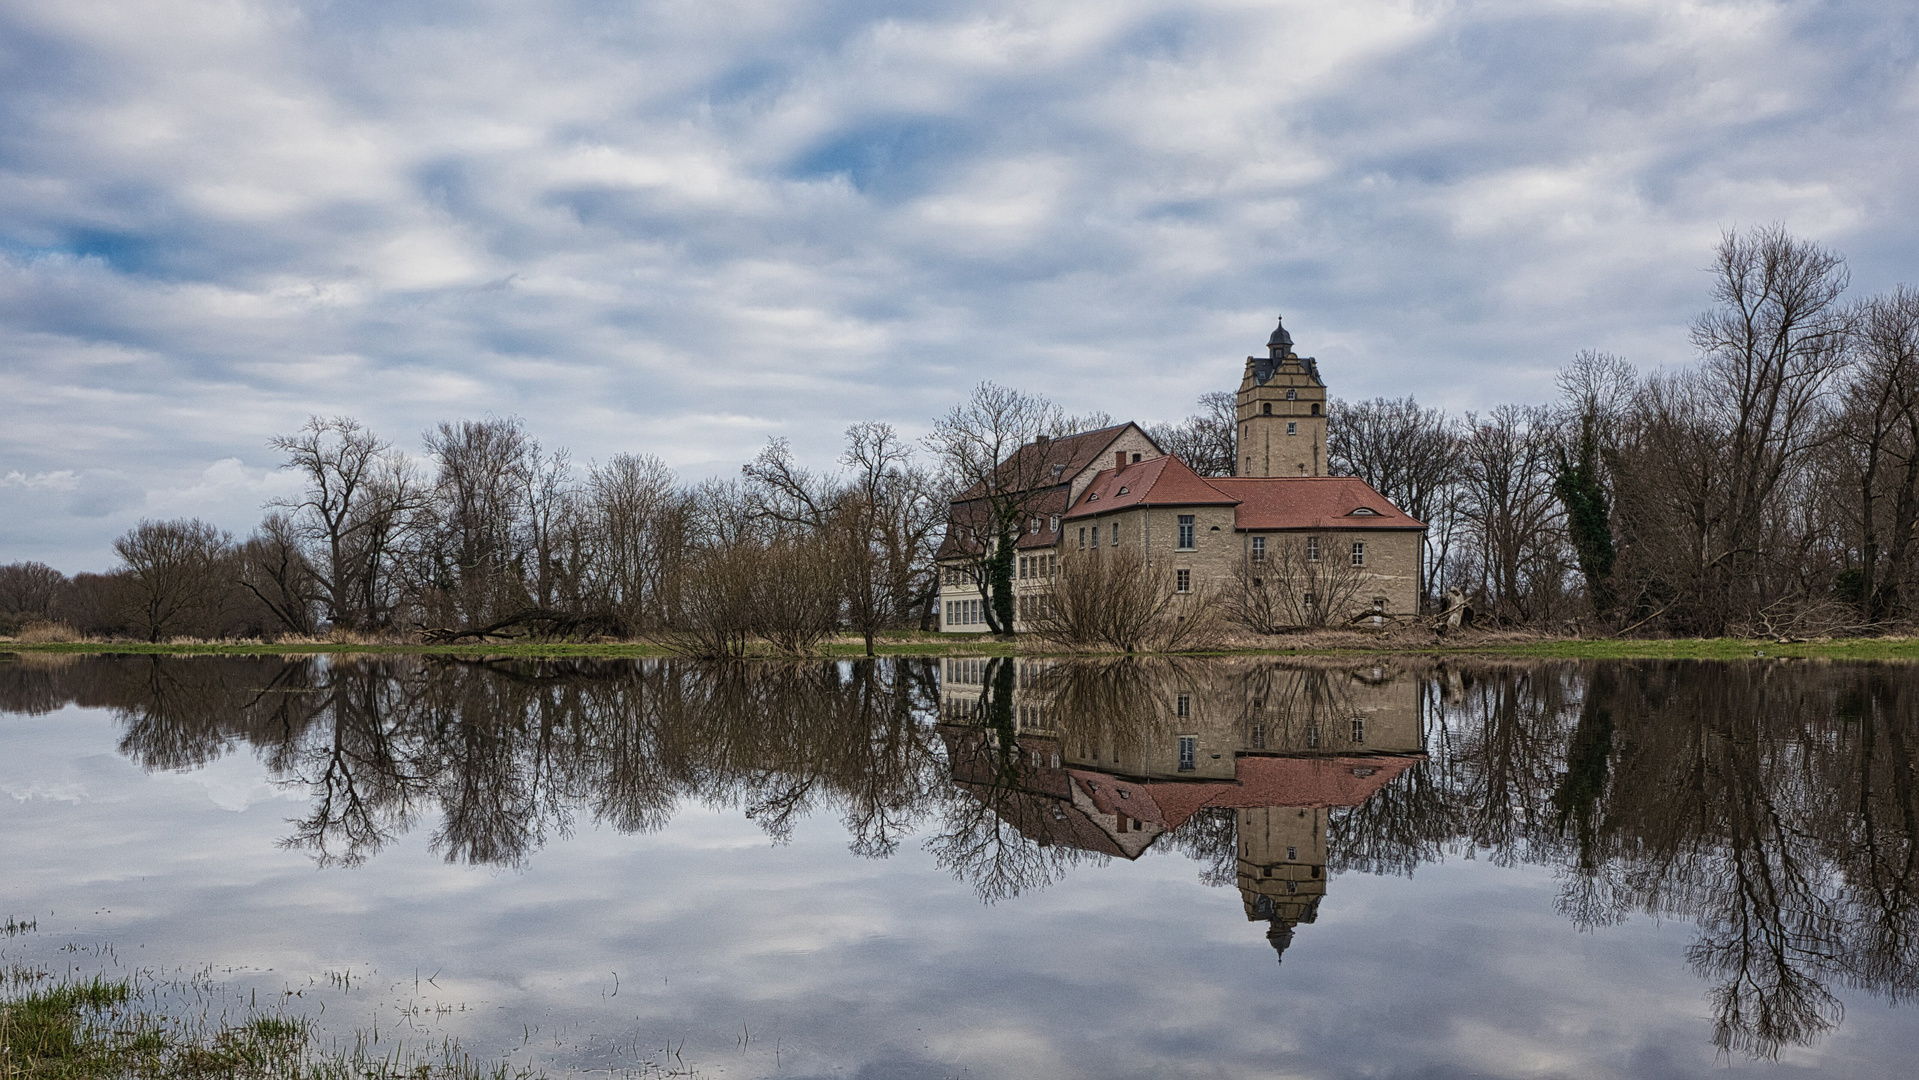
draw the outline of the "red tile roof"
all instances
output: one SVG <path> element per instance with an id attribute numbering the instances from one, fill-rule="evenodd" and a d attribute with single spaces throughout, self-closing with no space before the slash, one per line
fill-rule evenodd
<path id="1" fill-rule="evenodd" d="M 1066 770 L 1103 813 L 1120 813 L 1173 830 L 1203 808 L 1299 807 L 1304 808 L 1354 807 L 1361 804 L 1425 755 L 1302 757 L 1241 756 L 1236 760 L 1234 781 L 1130 781 L 1078 767 Z"/>
<path id="2" fill-rule="evenodd" d="M 1024 490 L 1068 482 L 1087 466 L 1102 456 L 1125 429 L 1134 425 L 1129 422 L 1067 436 L 1029 443 L 1022 446 L 997 467 L 996 475 L 1013 490 Z M 980 498 L 986 493 L 982 484 L 975 484 L 954 498 L 955 503 Z M 1052 466 L 1060 466 L 1056 473 Z"/>
<path id="3" fill-rule="evenodd" d="M 1325 529 L 1424 529 L 1424 524 L 1409 516 L 1357 477 L 1291 477 L 1269 478 L 1236 477 L 1210 479 L 1207 483 L 1237 500 L 1235 527 L 1240 530 Z M 1354 513 L 1363 508 L 1374 513 Z"/>
<path id="4" fill-rule="evenodd" d="M 1240 500 L 1214 486 L 1213 482 L 1201 477 L 1182 461 L 1171 455 L 1099 472 L 1066 516 L 1068 520 L 1142 506 L 1233 505 Z"/>

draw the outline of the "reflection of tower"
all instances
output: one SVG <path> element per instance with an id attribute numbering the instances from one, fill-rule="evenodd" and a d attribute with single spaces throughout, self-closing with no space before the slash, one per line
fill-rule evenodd
<path id="1" fill-rule="evenodd" d="M 1249 921 L 1266 920 L 1271 924 L 1267 939 L 1282 956 L 1297 924 L 1314 922 L 1320 901 L 1326 893 L 1325 867 L 1326 861 L 1326 809 L 1303 807 L 1267 806 L 1238 809 L 1236 814 L 1239 848 L 1237 864 L 1239 885 Z"/>

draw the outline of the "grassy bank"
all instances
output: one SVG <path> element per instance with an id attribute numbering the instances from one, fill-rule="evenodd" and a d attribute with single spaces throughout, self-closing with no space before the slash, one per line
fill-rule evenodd
<path id="1" fill-rule="evenodd" d="M 285 1080 L 521 1080 L 531 1074 L 505 1065 L 475 1062 L 450 1041 L 422 1053 L 402 1047 L 379 1051 L 363 1036 L 350 1048 L 322 1048 L 305 1018 L 255 1010 L 237 1018 L 165 1010 L 160 1004 L 160 986 L 131 979 L 52 980 L 42 975 L 14 970 L 7 978 L 8 988 L 0 998 L 0 1076 L 8 1080 L 115 1080 L 132 1077 L 155 1080 L 202 1080 L 246 1078 Z"/>
<path id="2" fill-rule="evenodd" d="M 1429 635 L 1330 633 L 1271 639 L 1200 655 L 1276 656 L 1411 655 L 1442 656 L 1484 656 L 1553 659 L 1744 659 L 1758 656 L 1869 660 L 1919 660 L 1919 637 L 1844 638 L 1783 644 L 1763 639 L 1618 639 L 1562 638 L 1515 635 L 1466 635 L 1444 638 Z M 0 653 L 65 654 L 194 655 L 400 654 L 534 659 L 666 657 L 672 653 L 656 644 L 636 642 L 546 643 L 503 643 L 436 645 L 385 642 L 186 642 L 154 644 L 129 642 L 10 642 L 0 638 Z M 1048 656 L 1062 654 L 1032 638 L 1012 642 L 973 636 L 958 640 L 933 634 L 891 635 L 877 643 L 880 656 Z M 840 640 L 825 646 L 823 656 L 850 659 L 865 654 L 858 640 Z"/>

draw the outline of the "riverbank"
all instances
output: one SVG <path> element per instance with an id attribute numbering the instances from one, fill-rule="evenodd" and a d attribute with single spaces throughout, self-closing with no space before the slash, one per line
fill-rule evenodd
<path id="1" fill-rule="evenodd" d="M 1620 639 L 1557 637 L 1517 634 L 1466 634 L 1442 637 L 1430 634 L 1330 632 L 1232 642 L 1225 647 L 1186 654 L 1291 657 L 1363 655 L 1483 656 L 1546 659 L 1744 659 L 1757 657 L 1868 660 L 1919 660 L 1919 637 L 1869 637 L 1780 642 L 1764 639 Z M 390 654 L 531 659 L 630 659 L 672 657 L 672 651 L 650 642 L 428 644 L 373 640 L 338 640 L 145 643 L 122 641 L 23 642 L 0 638 L 0 651 L 27 654 L 220 655 Z M 894 634 L 879 640 L 876 653 L 890 657 L 951 657 L 1115 655 L 1101 652 L 1067 653 L 1030 637 L 1009 641 L 980 636 L 961 639 L 934 634 Z M 863 657 L 864 645 L 857 639 L 840 639 L 823 646 L 820 655 L 838 659 Z"/>

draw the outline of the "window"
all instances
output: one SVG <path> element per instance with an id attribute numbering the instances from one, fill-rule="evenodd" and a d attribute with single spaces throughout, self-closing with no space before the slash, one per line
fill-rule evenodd
<path id="1" fill-rule="evenodd" d="M 1308 591 L 1303 594 L 1303 607 L 1309 613 L 1313 612 L 1316 607 L 1316 593 Z"/>
<path id="2" fill-rule="evenodd" d="M 1307 745 L 1309 749 L 1316 749 L 1319 745 L 1319 729 L 1317 725 L 1310 725 L 1307 730 Z"/>
<path id="3" fill-rule="evenodd" d="M 1254 725 L 1251 729 L 1249 740 L 1250 746 L 1254 749 L 1265 749 L 1266 731 L 1264 725 Z"/>
<path id="4" fill-rule="evenodd" d="M 1195 545 L 1195 515 L 1185 514 L 1187 515 L 1178 515 L 1178 539 L 1177 546 L 1181 549 L 1193 549 Z"/>
<path id="5" fill-rule="evenodd" d="M 1251 538 L 1251 559 L 1255 562 L 1263 562 L 1266 552 L 1266 538 L 1262 536 Z"/>
<path id="6" fill-rule="evenodd" d="M 1139 463 L 1142 459 L 1142 455 L 1139 453 L 1133 453 L 1131 456 L 1131 463 Z"/>
<path id="7" fill-rule="evenodd" d="M 1351 548 L 1351 564 L 1354 566 L 1365 566 L 1365 543 L 1357 541 L 1352 543 Z"/>
<path id="8" fill-rule="evenodd" d="M 1087 528 L 1081 527 L 1078 533 L 1078 547 L 1084 549 L 1087 545 Z M 1095 536 L 1095 543 L 1097 542 Z"/>
<path id="9" fill-rule="evenodd" d="M 1363 744 L 1365 736 L 1364 723 L 1364 719 L 1354 719 L 1352 722 L 1352 740 L 1354 744 Z"/>
<path id="10" fill-rule="evenodd" d="M 1297 390 L 1288 388 L 1286 395 L 1287 401 L 1292 401 L 1297 399 Z"/>
<path id="11" fill-rule="evenodd" d="M 1383 614 L 1385 610 L 1386 598 L 1382 596 L 1377 596 L 1373 598 L 1373 612 L 1377 614 Z"/>
<path id="12" fill-rule="evenodd" d="M 1017 578 L 1023 580 L 1027 578 L 1028 574 L 1028 557 L 1023 556 L 1018 558 L 1017 571 Z"/>
<path id="13" fill-rule="evenodd" d="M 954 601 L 947 601 L 945 605 L 945 625 L 950 626 L 954 624 Z"/>
<path id="14" fill-rule="evenodd" d="M 1296 436 L 1298 432 L 1298 424 L 1292 420 L 1287 423 L 1287 429 L 1286 434 L 1289 436 Z"/>
<path id="15" fill-rule="evenodd" d="M 1111 546 L 1118 546 L 1120 542 L 1120 526 L 1118 522 L 1114 522 L 1111 527 Z"/>
<path id="16" fill-rule="evenodd" d="M 1310 408 L 1310 414 L 1313 416 L 1317 416 L 1321 415 L 1321 406 L 1317 403 L 1313 403 Z"/>
<path id="17" fill-rule="evenodd" d="M 1262 415 L 1272 415 L 1272 408 L 1271 403 L 1262 403 Z"/>
<path id="18" fill-rule="evenodd" d="M 1031 534 L 1037 535 L 1041 530 L 1042 523 L 1040 518 L 1036 517 L 1030 519 L 1029 524 L 1029 530 Z"/>
<path id="19" fill-rule="evenodd" d="M 1286 849 L 1286 861 L 1297 861 L 1297 851 L 1295 846 L 1288 845 Z"/>
<path id="20" fill-rule="evenodd" d="M 1048 531 L 1057 534 L 1060 527 L 1060 519 L 1058 515 L 1052 515 L 1049 519 Z"/>
<path id="21" fill-rule="evenodd" d="M 1121 486 L 1116 495 L 1126 495 L 1130 493 L 1130 490 L 1128 486 Z"/>
<path id="22" fill-rule="evenodd" d="M 1197 754 L 1197 735 L 1180 735 L 1178 739 L 1178 771 L 1190 771 L 1195 769 Z"/>
<path id="23" fill-rule="evenodd" d="M 1188 594 L 1191 590 L 1191 569 L 1180 568 L 1176 570 L 1176 592 Z"/>
<path id="24" fill-rule="evenodd" d="M 1306 559 L 1309 561 L 1318 561 L 1320 557 L 1320 549 L 1319 538 L 1315 536 L 1307 537 L 1306 544 Z"/>
<path id="25" fill-rule="evenodd" d="M 1191 697 L 1187 694 L 1179 694 L 1176 698 L 1176 715 L 1181 718 L 1188 718 L 1191 714 Z"/>

